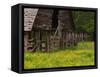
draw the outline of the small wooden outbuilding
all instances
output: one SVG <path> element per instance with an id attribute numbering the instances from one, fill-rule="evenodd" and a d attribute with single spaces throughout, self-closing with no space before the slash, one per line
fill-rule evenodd
<path id="1" fill-rule="evenodd" d="M 77 37 L 77 34 L 73 33 L 75 29 L 74 21 L 73 20 L 72 11 L 66 10 L 50 9 L 37 9 L 29 8 L 25 8 L 24 11 L 24 50 L 27 51 L 50 51 L 55 50 L 61 48 L 59 49 L 63 49 L 67 47 L 67 46 L 74 45 L 78 42 L 77 41 L 75 38 Z"/>

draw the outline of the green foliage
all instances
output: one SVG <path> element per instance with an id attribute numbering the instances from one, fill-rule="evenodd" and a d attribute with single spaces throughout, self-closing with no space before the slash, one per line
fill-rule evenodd
<path id="1" fill-rule="evenodd" d="M 63 50 L 53 51 L 55 52 L 51 51 L 53 52 L 36 52 L 34 53 L 26 51 L 24 54 L 24 68 L 27 69 L 38 68 L 36 69 L 41 68 L 45 68 L 60 67 L 64 67 L 77 66 L 81 66 L 94 65 L 94 42 L 81 42 L 80 44 L 79 42 L 77 46 L 70 47 L 72 48 L 67 48 Z"/>
<path id="2" fill-rule="evenodd" d="M 94 20 L 95 13 L 94 12 L 84 11 L 73 11 L 73 16 L 76 29 L 77 32 L 94 32 L 94 22 L 95 18 Z"/>

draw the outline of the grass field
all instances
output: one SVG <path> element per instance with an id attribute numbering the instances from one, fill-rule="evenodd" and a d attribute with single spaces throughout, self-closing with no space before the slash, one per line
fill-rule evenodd
<path id="1" fill-rule="evenodd" d="M 78 43 L 78 45 L 73 47 L 67 48 L 63 50 L 54 51 L 50 52 L 38 52 L 34 53 L 26 51 L 24 54 L 24 69 L 32 69 L 33 67 L 33 69 L 37 68 L 35 69 L 41 68 L 45 68 L 60 67 L 64 67 L 77 66 L 81 66 L 94 65 L 94 42 L 82 42 Z"/>

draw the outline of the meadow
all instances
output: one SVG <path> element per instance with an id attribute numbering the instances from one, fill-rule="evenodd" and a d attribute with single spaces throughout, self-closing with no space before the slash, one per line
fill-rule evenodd
<path id="1" fill-rule="evenodd" d="M 58 50 L 50 52 L 43 52 L 39 51 L 34 53 L 26 51 L 25 50 L 24 57 L 24 69 L 33 69 L 46 68 L 61 67 L 68 67 L 79 66 L 83 66 L 94 65 L 94 42 L 88 41 L 86 42 L 81 42 L 77 44 L 79 45 L 75 46 L 66 48 L 62 50 Z"/>

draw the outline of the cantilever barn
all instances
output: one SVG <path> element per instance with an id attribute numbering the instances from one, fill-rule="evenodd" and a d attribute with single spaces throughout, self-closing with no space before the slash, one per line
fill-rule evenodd
<path id="1" fill-rule="evenodd" d="M 75 39 L 78 37 L 77 34 L 73 33 L 75 29 L 74 21 L 73 20 L 72 11 L 66 10 L 50 9 L 41 9 L 29 8 L 25 8 L 24 11 L 24 50 L 27 51 L 33 51 L 31 52 L 40 51 L 47 51 L 47 52 L 59 49 L 63 49 L 68 47 L 71 46 L 76 45 L 78 41 L 77 40 L 79 39 Z"/>

